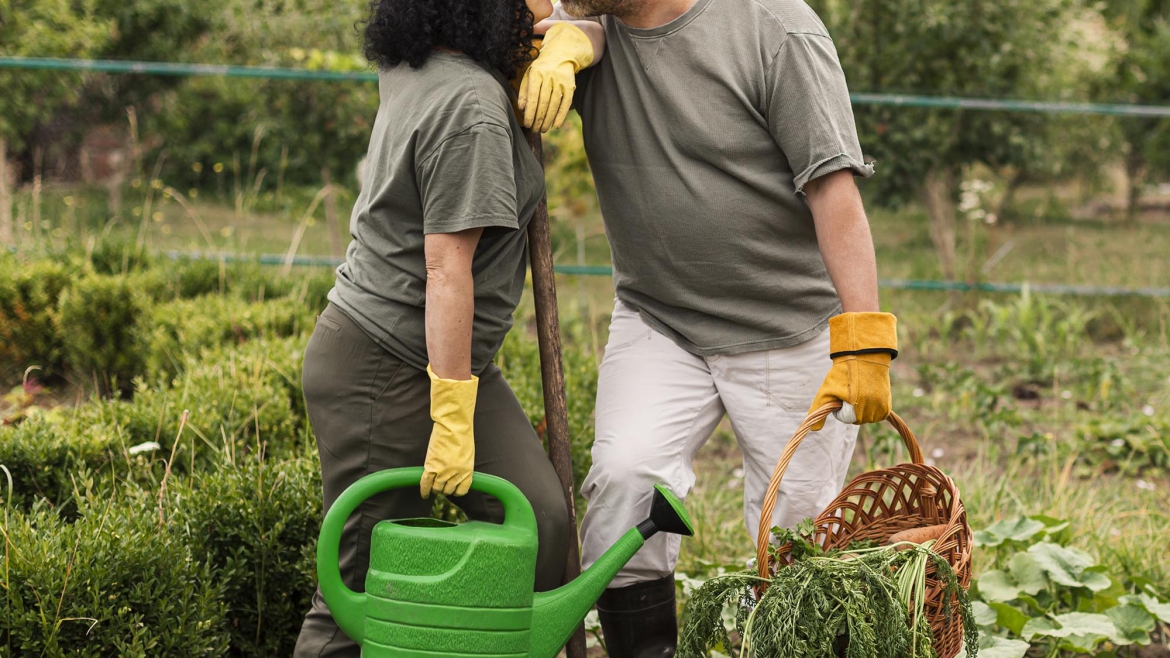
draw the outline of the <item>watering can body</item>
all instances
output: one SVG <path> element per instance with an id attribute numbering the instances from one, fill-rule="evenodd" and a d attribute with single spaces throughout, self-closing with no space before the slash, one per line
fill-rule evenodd
<path id="1" fill-rule="evenodd" d="M 579 578 L 552 592 L 533 594 L 538 539 L 534 513 L 521 492 L 503 479 L 475 472 L 471 487 L 498 498 L 506 509 L 503 524 L 476 522 L 455 524 L 433 519 L 384 520 L 375 526 L 371 540 L 371 555 L 364 593 L 350 591 L 341 580 L 338 562 L 339 539 L 344 522 L 362 501 L 379 492 L 419 484 L 422 468 L 390 469 L 366 476 L 347 489 L 327 513 L 318 546 L 318 574 L 322 594 L 341 630 L 361 645 L 363 658 L 553 658 L 618 571 L 654 532 L 661 530 L 691 534 L 690 522 L 680 503 L 664 488 L 656 488 L 654 507 L 659 513 L 628 532 Z"/>

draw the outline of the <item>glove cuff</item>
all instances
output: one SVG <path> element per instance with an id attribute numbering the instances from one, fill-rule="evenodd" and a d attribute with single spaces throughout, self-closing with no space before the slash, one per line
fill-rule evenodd
<path id="1" fill-rule="evenodd" d="M 473 415 L 477 397 L 479 378 L 474 375 L 468 380 L 460 380 L 444 379 L 437 376 L 428 364 L 427 371 L 431 384 L 431 417 L 436 422 L 442 422 L 446 419 L 459 414 L 465 414 L 469 418 Z"/>
<path id="2" fill-rule="evenodd" d="M 574 74 L 593 63 L 594 57 L 593 44 L 584 31 L 570 22 L 556 22 L 545 34 L 541 48 L 542 52 L 550 47 L 562 49 L 565 54 L 570 56 L 569 61 L 575 64 Z"/>
<path id="3" fill-rule="evenodd" d="M 872 354 L 888 354 L 895 359 L 898 354 L 896 319 L 893 314 L 876 312 L 853 312 L 841 314 L 830 319 L 830 357 L 834 359 L 839 357 Z"/>

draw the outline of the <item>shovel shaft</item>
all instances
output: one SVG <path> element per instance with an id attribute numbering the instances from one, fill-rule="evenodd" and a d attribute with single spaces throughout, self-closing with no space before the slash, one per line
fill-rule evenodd
<path id="1" fill-rule="evenodd" d="M 529 246 L 545 409 L 545 423 L 549 456 L 563 488 L 570 521 L 569 527 L 570 537 L 564 582 L 573 581 L 580 573 L 580 562 L 570 442 L 556 291 L 547 198 L 543 195 L 528 226 Z M 583 626 L 579 626 L 567 644 L 567 658 L 585 658 L 585 639 Z M 543 154 L 540 132 L 526 131 L 528 143 L 534 155 L 543 167 Z"/>

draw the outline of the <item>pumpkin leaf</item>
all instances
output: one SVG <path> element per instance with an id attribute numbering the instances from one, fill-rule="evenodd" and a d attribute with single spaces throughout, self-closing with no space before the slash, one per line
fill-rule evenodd
<path id="1" fill-rule="evenodd" d="M 988 606 L 995 612 L 997 625 L 1008 630 L 1012 633 L 1018 635 L 1022 633 L 1024 627 L 1030 618 L 1029 615 L 1010 605 L 1005 603 L 992 603 Z"/>
<path id="2" fill-rule="evenodd" d="M 999 570 L 993 570 L 985 573 L 978 578 L 978 591 L 981 597 L 988 603 L 997 602 L 1006 602 L 1014 600 L 1020 595 L 1021 589 L 1015 584 L 1007 573 Z"/>
<path id="3" fill-rule="evenodd" d="M 1023 516 L 1014 519 L 1002 520 L 982 530 L 975 532 L 973 538 L 976 546 L 993 547 L 999 546 L 1009 541 L 1026 542 L 1036 537 L 1040 532 L 1045 531 L 1045 523 Z"/>
<path id="4" fill-rule="evenodd" d="M 1108 588 L 1112 582 L 1109 577 L 1098 571 L 1090 570 L 1095 564 L 1090 555 L 1078 549 L 1063 547 L 1050 542 L 1041 542 L 1030 547 L 1027 551 L 1052 581 L 1062 586 L 1076 588 L 1082 587 L 1094 592 L 1101 591 Z"/>
<path id="5" fill-rule="evenodd" d="M 1107 609 L 1104 614 L 1114 623 L 1122 637 L 1129 643 L 1144 645 L 1149 644 L 1150 640 L 1149 633 L 1154 630 L 1156 623 L 1156 618 L 1142 606 L 1128 603 Z"/>
<path id="6" fill-rule="evenodd" d="M 1047 587 L 1048 583 L 1044 570 L 1031 554 L 1025 553 L 1015 553 L 1009 562 L 1009 572 L 1018 585 L 1021 591 L 1034 596 Z"/>

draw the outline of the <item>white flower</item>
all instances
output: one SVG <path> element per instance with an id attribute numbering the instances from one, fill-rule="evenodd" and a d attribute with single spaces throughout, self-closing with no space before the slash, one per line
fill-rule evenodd
<path id="1" fill-rule="evenodd" d="M 1064 390 L 1060 393 L 1060 397 L 1063 399 L 1071 399 L 1073 395 L 1071 391 L 1069 390 Z"/>
<path id="2" fill-rule="evenodd" d="M 926 394 L 925 393 L 924 389 L 920 388 L 915 388 L 912 393 L 913 397 L 922 397 Z"/>
<path id="3" fill-rule="evenodd" d="M 1119 448 L 1126 445 L 1126 440 L 1118 438 L 1120 439 L 1115 439 L 1109 443 L 1113 448 Z"/>
<path id="4" fill-rule="evenodd" d="M 1138 480 L 1136 483 L 1136 487 L 1141 490 L 1149 491 L 1153 491 L 1157 489 L 1157 487 L 1155 484 L 1148 482 L 1144 480 Z"/>
<path id="5" fill-rule="evenodd" d="M 935 459 L 939 459 L 943 457 L 945 453 L 944 449 L 940 448 L 934 448 L 931 452 L 931 457 Z"/>
<path id="6" fill-rule="evenodd" d="M 1142 410 L 1141 410 L 1144 415 L 1148 417 L 1152 417 L 1155 412 L 1154 406 L 1148 405 L 1143 406 Z"/>

